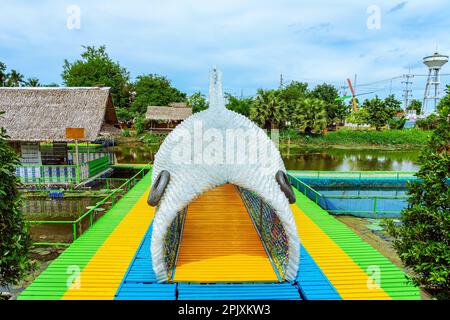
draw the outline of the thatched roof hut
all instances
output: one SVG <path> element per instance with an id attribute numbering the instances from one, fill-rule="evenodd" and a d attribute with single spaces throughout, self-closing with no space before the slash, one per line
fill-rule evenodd
<path id="1" fill-rule="evenodd" d="M 84 87 L 42 87 L 30 88 L 22 87 L 20 88 L 0 88 L 0 110 L 5 112 L 0 118 L 0 126 L 6 129 L 11 141 L 28 141 L 32 142 L 45 141 L 66 141 L 66 128 L 85 128 L 85 140 L 94 140 L 102 136 L 108 136 L 119 134 L 118 122 L 110 93 L 110 88 Z"/>
<path id="2" fill-rule="evenodd" d="M 187 107 L 185 103 L 172 103 L 167 106 L 148 106 L 145 119 L 149 121 L 174 122 L 182 121 L 192 115 L 192 108 Z"/>

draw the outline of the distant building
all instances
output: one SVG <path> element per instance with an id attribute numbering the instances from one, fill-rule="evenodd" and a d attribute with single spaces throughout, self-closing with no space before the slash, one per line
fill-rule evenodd
<path id="1" fill-rule="evenodd" d="M 169 106 L 148 106 L 145 118 L 148 123 L 150 130 L 154 132 L 166 132 L 170 131 L 180 123 L 191 115 L 192 115 L 192 108 L 188 107 L 185 103 L 178 103 L 170 103 Z"/>
<path id="2" fill-rule="evenodd" d="M 51 165 L 64 165 L 70 163 L 67 150 L 66 128 L 85 128 L 85 141 L 92 141 L 102 137 L 112 136 L 120 133 L 120 131 L 109 88 L 83 88 L 73 87 L 65 88 L 61 87 L 5 88 L 1 87 L 0 92 L 0 112 L 5 112 L 0 118 L 0 126 L 5 128 L 11 142 L 20 155 L 22 164 Z M 45 149 L 40 145 L 45 142 Z"/>

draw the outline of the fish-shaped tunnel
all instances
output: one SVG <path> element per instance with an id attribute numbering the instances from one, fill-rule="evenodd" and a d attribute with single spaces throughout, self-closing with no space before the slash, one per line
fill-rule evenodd
<path id="1" fill-rule="evenodd" d="M 153 224 L 151 251 L 153 269 L 159 281 L 163 282 L 172 278 L 174 262 L 184 258 L 183 238 L 179 248 L 180 238 L 186 236 L 180 224 L 182 215 L 186 215 L 187 222 L 191 218 L 189 208 L 196 205 L 196 200 L 208 191 L 227 184 L 235 185 L 246 194 L 255 198 L 247 203 L 261 204 L 261 219 L 267 220 L 260 232 L 267 234 L 274 240 L 265 243 L 269 253 L 280 255 L 271 259 L 275 261 L 283 261 L 278 265 L 282 280 L 294 280 L 299 266 L 299 253 L 300 243 L 293 215 L 289 205 L 292 200 L 292 191 L 285 175 L 286 170 L 278 149 L 264 131 L 246 117 L 225 108 L 225 101 L 222 90 L 221 73 L 215 69 L 210 74 L 210 86 L 209 109 L 194 114 L 179 125 L 167 136 L 155 157 L 152 178 L 152 191 L 148 202 L 157 207 Z M 220 211 L 205 211 L 209 214 L 225 217 L 227 209 Z M 261 240 L 256 236 L 254 247 L 261 246 Z M 183 275 L 183 281 L 194 281 L 194 276 L 190 279 Z M 175 272 L 175 278 L 181 279 L 181 273 Z M 208 240 L 215 241 L 213 233 Z M 205 215 L 204 220 L 212 218 Z"/>

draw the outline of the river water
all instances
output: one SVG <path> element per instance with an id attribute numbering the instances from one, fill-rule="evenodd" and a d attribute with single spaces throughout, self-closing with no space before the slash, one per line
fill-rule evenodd
<path id="1" fill-rule="evenodd" d="M 295 148 L 289 150 L 285 150 L 282 154 L 283 159 L 288 170 L 312 170 L 335 171 L 405 171 L 416 170 L 420 167 L 417 162 L 418 158 L 419 150 L 406 151 L 402 150 L 388 150 L 366 149 L 337 149 L 333 148 L 321 149 Z"/>
<path id="2" fill-rule="evenodd" d="M 290 170 L 312 170 L 335 171 L 402 171 L 417 170 L 419 167 L 417 161 L 419 150 L 408 151 L 400 150 L 356 149 L 316 148 L 296 147 L 282 149 L 282 156 L 287 169 Z M 118 146 L 114 148 L 114 152 L 119 163 L 144 163 L 153 162 L 157 148 L 142 145 L 136 146 Z"/>

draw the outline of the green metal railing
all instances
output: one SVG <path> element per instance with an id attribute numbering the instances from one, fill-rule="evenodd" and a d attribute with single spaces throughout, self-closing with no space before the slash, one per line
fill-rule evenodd
<path id="1" fill-rule="evenodd" d="M 94 176 L 103 171 L 108 167 L 109 167 L 109 158 L 108 156 L 104 156 L 104 157 L 99 158 L 88 162 L 89 169 L 89 177 L 90 177 Z"/>
<path id="2" fill-rule="evenodd" d="M 291 184 L 299 191 L 306 195 L 318 205 L 319 197 L 323 197 L 323 195 L 305 183 L 300 180 L 296 177 L 289 174 L 288 177 L 290 181 Z M 314 199 L 311 199 L 311 197 L 309 197 L 307 192 L 308 190 L 314 195 Z"/>
<path id="3" fill-rule="evenodd" d="M 34 176 L 32 171 L 28 177 L 18 176 L 22 184 L 30 184 L 40 186 L 48 184 L 63 184 L 72 185 L 80 183 L 89 179 L 109 167 L 109 156 L 103 156 L 103 157 L 78 165 L 22 165 L 19 167 L 28 168 L 32 168 L 36 169 L 34 172 L 39 171 L 39 176 Z M 60 169 L 59 175 L 50 175 L 46 173 L 58 169 Z M 86 176 L 81 175 L 84 169 L 86 172 Z M 62 174 L 61 170 L 64 171 Z"/>
<path id="4" fill-rule="evenodd" d="M 127 180 L 117 188 L 113 190 L 105 197 L 94 206 L 87 211 L 75 220 L 29 220 L 25 222 L 25 224 L 28 236 L 30 236 L 29 233 L 30 225 L 40 225 L 44 224 L 51 225 L 72 225 L 72 242 L 76 240 L 78 236 L 78 225 L 85 217 L 89 216 L 89 227 L 94 224 L 94 215 L 103 204 L 109 200 L 110 200 L 112 208 L 117 201 L 125 194 L 121 194 L 128 191 L 136 184 L 136 180 L 144 177 L 146 172 L 149 168 L 143 168 L 133 176 Z M 58 246 L 68 246 L 72 243 L 58 242 L 33 242 L 33 245 Z"/>
<path id="5" fill-rule="evenodd" d="M 404 178 L 415 178 L 416 171 L 321 171 L 299 170 L 288 170 L 289 174 L 298 177 L 319 178 L 327 178 L 360 179 L 378 179 L 393 178 L 397 179 Z"/>
<path id="6" fill-rule="evenodd" d="M 67 183 L 76 182 L 79 175 L 79 168 L 75 165 L 34 165 L 24 164 L 19 167 L 26 168 L 31 168 L 35 169 L 34 174 L 38 169 L 39 173 L 39 176 L 33 176 L 33 172 L 30 172 L 30 176 L 26 177 L 22 176 L 18 176 L 21 182 L 25 184 L 34 184 L 41 185 L 51 183 Z M 57 176 L 58 175 L 50 175 L 46 174 L 46 171 L 57 170 L 55 169 L 66 170 L 67 172 L 67 176 L 66 174 Z M 75 174 L 71 173 L 75 170 Z"/>

